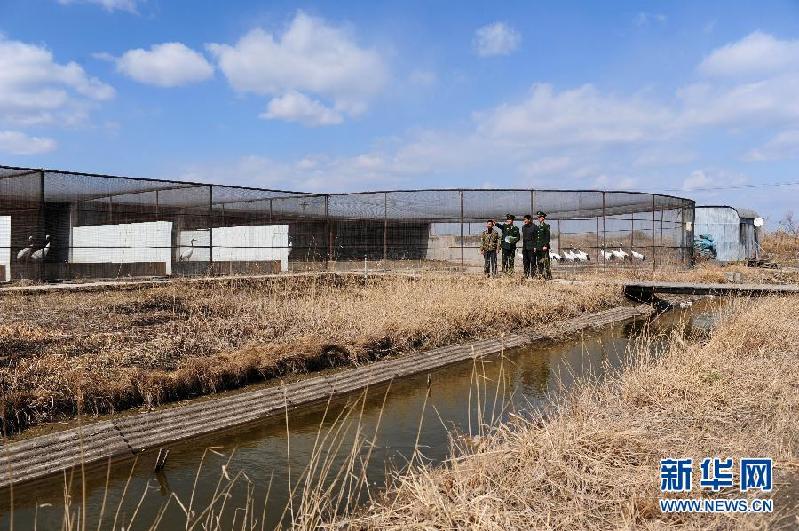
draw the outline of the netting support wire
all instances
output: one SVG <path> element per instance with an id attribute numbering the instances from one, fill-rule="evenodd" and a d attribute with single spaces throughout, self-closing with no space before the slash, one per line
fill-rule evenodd
<path id="1" fill-rule="evenodd" d="M 465 269 L 464 243 L 464 193 L 461 189 L 460 194 L 460 235 L 461 257 L 461 264 L 462 270 Z"/>
<path id="2" fill-rule="evenodd" d="M 387 269 L 387 197 L 388 193 L 384 193 L 384 212 L 383 235 L 383 267 Z"/>
<path id="3" fill-rule="evenodd" d="M 561 251 L 561 236 L 560 219 L 558 219 L 557 222 L 557 233 L 558 253 L 562 252 Z"/>
<path id="4" fill-rule="evenodd" d="M 634 247 L 634 224 L 635 216 L 633 212 L 631 215 L 631 225 L 630 240 L 630 244 L 631 252 Z"/>
<path id="5" fill-rule="evenodd" d="M 40 190 L 40 199 L 39 203 L 40 213 L 39 217 L 41 225 L 46 232 L 46 215 L 45 192 L 45 174 L 44 170 L 39 170 Z M 39 271 L 39 276 L 41 281 L 45 281 L 45 261 L 43 258 L 40 262 Z"/>
<path id="6" fill-rule="evenodd" d="M 607 263 L 604 252 L 608 251 L 607 250 L 606 233 L 606 193 L 602 191 L 602 244 L 603 254 L 602 252 L 603 260 L 603 270 L 606 269 Z"/>
<path id="7" fill-rule="evenodd" d="M 652 195 L 652 225 L 651 229 L 652 247 L 652 254 L 653 276 L 654 276 L 656 264 L 655 265 L 656 260 L 655 255 L 655 195 Z"/>
<path id="8" fill-rule="evenodd" d="M 327 250 L 325 262 L 325 269 L 328 270 L 329 268 L 329 263 L 332 258 L 332 229 L 330 221 L 329 212 L 329 196 L 325 194 L 324 199 L 324 204 L 325 226 L 327 237 L 326 236 L 327 244 Z"/>
<path id="9" fill-rule="evenodd" d="M 596 260 L 595 264 L 598 266 L 599 262 L 600 252 L 600 247 L 599 236 L 600 232 L 599 225 L 599 219 L 597 216 L 596 221 L 596 246 L 595 244 L 596 252 Z"/>
<path id="10" fill-rule="evenodd" d="M 213 219 L 213 186 L 209 186 L 209 204 L 208 208 L 209 230 L 209 263 L 213 263 L 213 228 L 214 224 Z"/>
<path id="11" fill-rule="evenodd" d="M 659 244 L 662 249 L 664 247 L 663 236 L 663 225 L 664 211 L 661 207 L 660 212 L 660 242 Z"/>

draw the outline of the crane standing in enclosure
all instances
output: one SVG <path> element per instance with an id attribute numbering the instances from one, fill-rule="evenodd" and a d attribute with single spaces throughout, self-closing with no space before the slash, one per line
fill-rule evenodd
<path id="1" fill-rule="evenodd" d="M 541 210 L 536 213 L 539 223 L 536 233 L 536 242 L 535 246 L 536 252 L 536 257 L 537 275 L 547 280 L 552 278 L 549 253 L 550 249 L 550 226 L 546 222 L 546 214 Z"/>

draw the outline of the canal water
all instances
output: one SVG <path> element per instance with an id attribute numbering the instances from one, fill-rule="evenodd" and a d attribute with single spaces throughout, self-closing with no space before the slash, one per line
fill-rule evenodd
<path id="1" fill-rule="evenodd" d="M 451 456 L 451 433 L 464 433 L 477 442 L 486 425 L 537 409 L 545 411 L 551 398 L 570 388 L 578 379 L 599 378 L 624 362 L 626 349 L 646 329 L 664 336 L 673 331 L 706 327 L 717 305 L 704 299 L 688 309 L 678 309 L 659 316 L 653 322 L 636 321 L 615 325 L 565 343 L 533 345 L 475 362 L 467 361 L 338 399 L 332 403 L 306 407 L 252 425 L 173 446 L 162 472 L 154 473 L 154 451 L 135 459 L 89 468 L 0 492 L 0 529 L 26 529 L 61 529 L 69 517 L 71 528 L 104 529 L 149 529 L 157 521 L 160 529 L 186 528 L 186 511 L 190 510 L 198 521 L 218 523 L 222 529 L 240 528 L 244 519 L 265 520 L 268 529 L 290 521 L 292 513 L 302 513 L 300 502 L 304 490 L 308 500 L 317 492 L 310 485 L 328 484 L 337 477 L 335 492 L 345 488 L 342 499 L 360 503 L 384 489 L 398 471 L 412 463 L 439 463 Z M 324 474 L 326 481 L 306 481 L 310 469 L 315 480 Z"/>

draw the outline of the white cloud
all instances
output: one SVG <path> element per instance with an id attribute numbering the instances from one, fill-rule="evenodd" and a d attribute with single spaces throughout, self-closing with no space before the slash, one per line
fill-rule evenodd
<path id="1" fill-rule="evenodd" d="M 74 62 L 63 64 L 55 62 L 51 52 L 40 46 L 7 39 L 0 35 L 0 121 L 25 125 L 52 123 L 73 124 L 82 121 L 86 118 L 91 101 L 100 101 L 112 99 L 116 93 L 112 87 L 87 74 L 81 66 Z"/>
<path id="2" fill-rule="evenodd" d="M 138 4 L 143 3 L 144 0 L 58 0 L 58 3 L 64 5 L 84 3 L 82 4 L 92 4 L 100 6 L 107 11 L 112 12 L 117 10 L 122 11 L 126 11 L 132 13 L 137 13 Z"/>
<path id="3" fill-rule="evenodd" d="M 636 14 L 633 20 L 634 24 L 639 27 L 644 27 L 656 22 L 656 23 L 663 24 L 665 23 L 667 19 L 666 15 L 659 13 L 640 12 Z"/>
<path id="4" fill-rule="evenodd" d="M 635 188 L 638 182 L 637 179 L 631 177 L 619 176 L 611 177 L 605 174 L 601 174 L 592 181 L 595 188 L 609 190 L 630 190 Z"/>
<path id="5" fill-rule="evenodd" d="M 215 58 L 231 86 L 238 92 L 280 97 L 294 91 L 312 95 L 317 99 L 330 100 L 335 111 L 342 114 L 356 115 L 364 111 L 370 100 L 387 82 L 387 67 L 377 51 L 359 46 L 348 31 L 299 11 L 281 35 L 275 35 L 259 28 L 244 35 L 235 45 L 221 44 L 209 44 L 208 48 Z"/>
<path id="6" fill-rule="evenodd" d="M 484 57 L 509 54 L 518 48 L 521 42 L 521 34 L 503 22 L 496 22 L 482 27 L 476 30 L 474 40 L 475 51 L 480 57 Z"/>
<path id="7" fill-rule="evenodd" d="M 752 150 L 746 155 L 745 159 L 752 161 L 763 161 L 789 159 L 799 157 L 799 129 L 793 129 L 780 132 L 762 146 Z"/>
<path id="8" fill-rule="evenodd" d="M 699 67 L 701 73 L 708 76 L 716 76 L 731 77 L 757 75 L 778 74 L 788 70 L 795 71 L 799 70 L 799 40 L 780 40 L 768 34 L 759 31 L 755 31 L 739 41 L 724 46 L 715 50 L 703 60 Z"/>
<path id="9" fill-rule="evenodd" d="M 116 60 L 116 66 L 118 71 L 139 82 L 164 87 L 173 87 L 201 81 L 210 78 L 213 74 L 213 68 L 204 56 L 181 43 L 175 42 L 152 45 L 149 50 L 139 49 L 129 50 Z"/>
<path id="10" fill-rule="evenodd" d="M 334 110 L 326 107 L 318 101 L 312 99 L 299 92 L 293 91 L 277 98 L 273 98 L 268 104 L 266 112 L 260 116 L 266 119 L 276 119 L 299 123 L 310 126 L 316 126 L 336 124 L 343 122 L 341 114 Z"/>
<path id="11" fill-rule="evenodd" d="M 738 186 L 747 182 L 747 177 L 741 174 L 720 169 L 699 169 L 691 172 L 689 176 L 683 180 L 682 189 L 687 192 L 704 191 L 712 191 L 713 188 L 720 187 Z"/>
<path id="12" fill-rule="evenodd" d="M 34 137 L 29 136 L 24 133 L 16 131 L 0 131 L 0 152 L 16 155 L 32 155 L 50 152 L 56 149 L 57 145 L 56 141 L 50 138 Z"/>
<path id="13" fill-rule="evenodd" d="M 500 142 L 521 146 L 538 147 L 573 145 L 589 145 L 598 146 L 604 144 L 637 142 L 663 136 L 668 132 L 674 119 L 673 113 L 665 107 L 633 97 L 627 98 L 603 94 L 590 84 L 575 89 L 558 92 L 549 84 L 538 84 L 533 86 L 528 97 L 520 102 L 501 105 L 486 112 L 477 114 L 479 132 Z"/>
<path id="14" fill-rule="evenodd" d="M 566 156 L 560 156 L 556 157 L 545 157 L 537 159 L 523 165 L 522 170 L 525 176 L 530 177 L 550 176 L 562 172 L 573 165 L 571 158 Z"/>

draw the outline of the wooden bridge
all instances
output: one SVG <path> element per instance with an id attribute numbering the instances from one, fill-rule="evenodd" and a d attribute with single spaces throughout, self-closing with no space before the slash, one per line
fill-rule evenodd
<path id="1" fill-rule="evenodd" d="M 624 295 L 633 300 L 641 302 L 654 302 L 656 293 L 667 294 L 694 295 L 714 295 L 718 296 L 725 295 L 760 296 L 772 295 L 795 294 L 799 295 L 799 285 L 791 284 L 755 284 L 733 283 L 690 283 L 674 282 L 643 281 L 639 282 L 624 282 Z"/>

